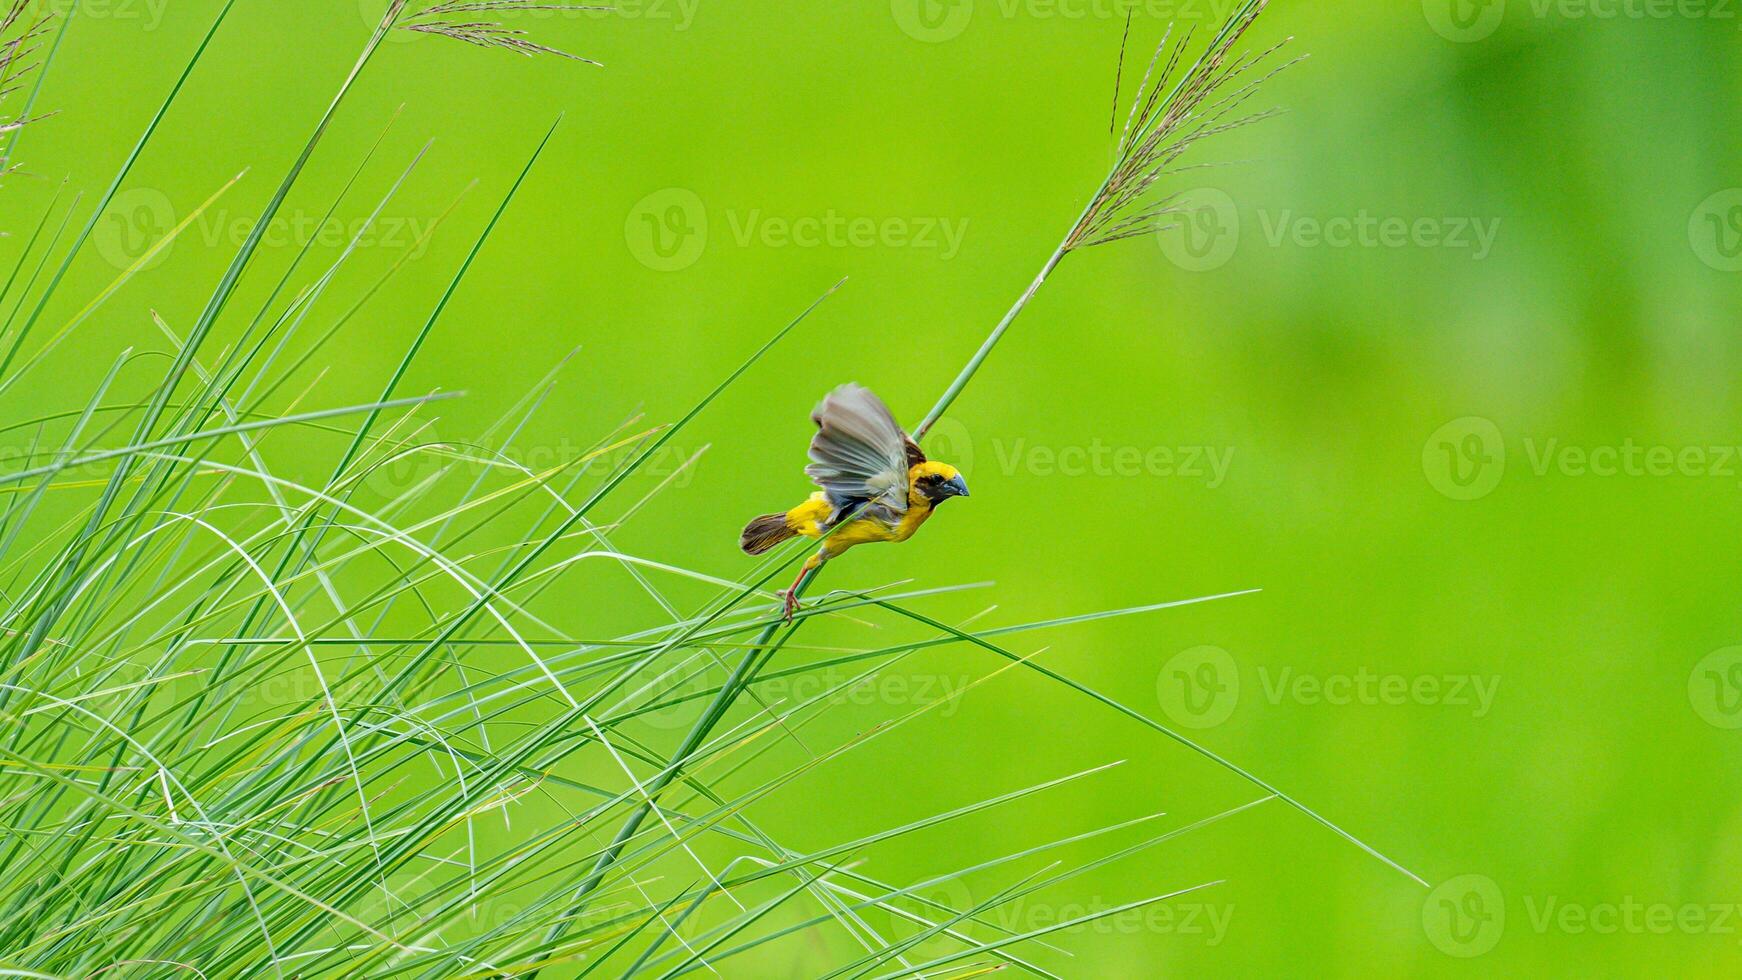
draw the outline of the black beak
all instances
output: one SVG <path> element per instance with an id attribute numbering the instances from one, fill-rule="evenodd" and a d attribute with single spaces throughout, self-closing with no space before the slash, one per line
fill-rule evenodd
<path id="1" fill-rule="evenodd" d="M 942 483 L 940 487 L 945 496 L 959 496 L 966 497 L 970 495 L 968 488 L 960 475 Z"/>

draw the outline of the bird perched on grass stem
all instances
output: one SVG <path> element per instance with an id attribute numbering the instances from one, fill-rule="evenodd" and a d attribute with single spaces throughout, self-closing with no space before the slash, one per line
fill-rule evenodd
<path id="1" fill-rule="evenodd" d="M 785 618 L 790 621 L 797 607 L 796 589 L 805 576 L 825 562 L 864 542 L 907 541 L 930 516 L 937 505 L 953 496 L 968 496 L 968 489 L 958 470 L 949 464 L 928 460 L 913 439 L 898 425 L 887 406 L 870 390 L 855 384 L 846 384 L 827 395 L 811 416 L 819 428 L 810 445 L 807 474 L 821 489 L 795 508 L 754 518 L 743 530 L 740 545 L 747 554 L 758 555 L 795 536 L 824 539 L 818 551 L 806 561 L 792 587 L 783 592 Z"/>

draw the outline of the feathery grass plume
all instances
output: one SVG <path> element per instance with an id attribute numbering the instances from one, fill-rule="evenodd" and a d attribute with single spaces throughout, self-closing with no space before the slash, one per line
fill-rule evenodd
<path id="1" fill-rule="evenodd" d="M 1175 38 L 1171 26 L 1153 54 L 1130 107 L 1115 150 L 1116 161 L 1107 178 L 1065 240 L 1065 251 L 1137 236 L 1156 230 L 1160 219 L 1179 212 L 1174 198 L 1148 203 L 1150 189 L 1162 178 L 1182 172 L 1175 164 L 1195 143 L 1275 115 L 1274 109 L 1239 115 L 1235 113 L 1266 80 L 1300 60 L 1287 62 L 1255 77 L 1250 74 L 1288 42 L 1230 60 L 1234 48 L 1264 9 L 1269 0 L 1252 0 L 1236 11 L 1184 71 L 1180 71 L 1184 51 L 1192 40 L 1190 29 Z M 1121 41 L 1121 78 L 1124 46 Z M 1119 83 L 1115 81 L 1115 108 Z"/>
<path id="2" fill-rule="evenodd" d="M 1138 89 L 1113 166 L 1065 237 L 912 433 L 920 440 L 958 397 L 1015 320 L 1066 255 L 1083 245 L 1119 239 L 1147 231 L 1167 207 L 1143 207 L 1144 195 L 1195 142 L 1263 117 L 1266 113 L 1228 120 L 1228 113 L 1247 99 L 1262 78 L 1229 92 L 1226 87 L 1273 52 L 1273 48 L 1229 62 L 1229 54 L 1266 6 L 1267 0 L 1249 0 L 1236 7 L 1189 69 L 1175 77 L 1188 39 L 1171 45 L 1164 39 Z M 802 615 L 788 627 L 777 618 L 765 626 L 656 776 L 638 788 L 643 798 L 577 886 L 572 904 L 550 930 L 546 942 L 557 944 L 588 905 L 658 804 L 658 799 L 701 755 L 714 729 L 809 617 Z M 897 614 L 974 645 L 1034 671 L 1177 742 L 1288 804 L 1425 888 L 1425 880 L 1310 807 L 1241 766 L 1181 734 L 1057 672 L 1001 648 L 982 637 L 923 616 L 868 600 Z M 802 595 L 822 573 L 824 565 L 799 578 L 793 594 Z M 1165 51 L 1168 57 L 1158 73 L 1155 65 Z"/>
<path id="3" fill-rule="evenodd" d="M 419 977 L 531 976 L 552 965 L 581 976 L 761 975 L 778 963 L 820 976 L 959 976 L 1005 968 L 1047 978 L 1051 935 L 1215 883 L 1158 884 L 1151 896 L 1021 932 L 998 920 L 1002 907 L 1271 801 L 1270 792 L 1205 819 L 1169 821 L 1163 813 L 1047 831 L 1036 841 L 903 885 L 869 873 L 856 862 L 913 836 L 1070 791 L 1112 768 L 1091 758 L 945 806 L 922 802 L 897 824 L 849 834 L 813 821 L 798 844 L 763 823 L 763 810 L 861 758 L 883 738 L 1027 670 L 1097 709 L 1156 724 L 1014 647 L 1038 631 L 1234 598 L 1228 594 L 997 626 L 938 622 L 912 604 L 975 585 L 832 592 L 799 614 L 903 626 L 901 633 L 866 629 L 851 646 L 803 647 L 782 624 L 767 589 L 800 555 L 775 553 L 740 580 L 721 579 L 666 556 L 624 552 L 612 538 L 673 481 L 651 471 L 659 453 L 817 309 L 814 301 L 668 425 L 633 414 L 579 452 L 540 468 L 520 463 L 512 442 L 541 410 L 557 372 L 473 437 L 457 439 L 433 413 L 452 395 L 401 391 L 412 363 L 453 316 L 448 307 L 540 158 L 532 139 L 519 171 L 487 179 L 497 196 L 422 322 L 401 328 L 405 355 L 361 404 L 328 398 L 314 360 L 334 335 L 360 321 L 404 258 L 349 297 L 340 271 L 417 162 L 376 183 L 367 155 L 324 210 L 367 216 L 336 256 L 305 242 L 259 307 L 235 310 L 237 282 L 263 265 L 257 236 L 242 242 L 203 306 L 152 317 L 162 350 L 119 350 L 81 392 L 17 381 L 64 351 L 52 336 L 30 339 L 91 229 L 26 247 L 6 273 L 23 294 L 6 319 L 1 363 L 0 574 L 0 923 L 0 972 L 22 976 Z M 965 687 L 862 725 L 823 725 L 865 685 L 908 669 L 907 658 L 948 647 L 990 655 Z M 278 184 L 256 227 L 278 212 L 391 22 L 382 22 Z M 97 204 L 102 215 L 217 35 L 227 3 Z M 577 615 L 576 596 L 632 623 L 613 629 Z M 810 697 L 779 699 L 761 684 L 814 680 Z M 973 881 L 967 900 L 937 901 L 931 889 Z M 685 732 L 675 753 L 663 741 L 672 726 Z M 131 283 L 131 270 L 84 307 Z"/>
<path id="4" fill-rule="evenodd" d="M 1193 32 L 1188 29 L 1175 39 L 1172 25 L 1159 43 L 1138 86 L 1116 144 L 1113 165 L 1091 195 L 1082 212 L 1028 285 L 913 431 L 915 439 L 922 439 L 974 376 L 1010 326 L 1066 256 L 1083 247 L 1124 239 L 1160 229 L 1160 220 L 1179 211 L 1175 197 L 1151 202 L 1148 193 L 1160 179 L 1185 169 L 1173 166 L 1187 150 L 1209 137 L 1267 118 L 1275 109 L 1229 118 L 1267 79 L 1295 62 L 1286 63 L 1231 90 L 1228 86 L 1265 61 L 1286 42 L 1229 61 L 1235 47 L 1268 5 L 1268 0 L 1242 0 L 1183 72 L 1179 71 Z M 1116 120 L 1130 19 L 1120 39 L 1113 105 Z"/>
<path id="5" fill-rule="evenodd" d="M 0 16 L 0 105 L 22 88 L 24 78 L 34 72 L 41 78 L 40 63 L 33 60 L 40 51 L 42 40 L 48 33 L 54 17 L 52 12 L 43 14 L 33 20 L 26 17 L 31 0 L 15 0 Z M 29 116 L 35 95 L 34 90 L 29 101 L 18 113 L 0 113 L 0 134 L 6 137 L 4 148 L 0 150 L 0 179 L 17 170 L 10 157 L 18 132 L 29 123 L 41 118 Z"/>
<path id="6" fill-rule="evenodd" d="M 446 37 L 481 47 L 502 49 L 527 56 L 547 54 L 595 65 L 599 62 L 530 40 L 526 31 L 509 27 L 496 19 L 479 19 L 501 14 L 534 11 L 578 12 L 612 10 L 611 6 L 567 3 L 552 3 L 547 0 L 448 0 L 404 13 L 408 0 L 396 0 L 389 14 L 397 29 Z"/>

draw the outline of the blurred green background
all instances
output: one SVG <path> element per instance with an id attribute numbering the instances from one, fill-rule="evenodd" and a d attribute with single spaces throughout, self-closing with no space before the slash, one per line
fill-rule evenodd
<path id="1" fill-rule="evenodd" d="M 1733 975 L 1742 961 L 1742 624 L 1734 556 L 1742 479 L 1742 354 L 1733 314 L 1742 295 L 1742 17 L 1732 3 L 1408 1 L 1273 5 L 1248 42 L 1311 55 L 1256 97 L 1287 114 L 1202 147 L 1187 162 L 1229 164 L 1176 177 L 1194 211 L 1173 231 L 1072 255 L 1032 304 L 929 444 L 963 465 L 974 490 L 905 547 L 856 551 L 821 586 L 997 584 L 921 603 L 929 614 L 993 625 L 1255 588 L 1259 594 L 1019 638 L 1014 647 L 1182 731 L 1275 782 L 1440 887 L 1427 891 L 1275 802 L 1103 869 L 1003 913 L 1016 931 L 1175 888 L 1221 881 L 1162 909 L 1056 935 L 1032 957 L 1066 976 Z M 1126 87 L 1169 20 L 1207 30 L 1228 0 L 911 0 L 777 4 L 626 0 L 612 13 L 517 14 L 509 22 L 604 68 L 399 34 L 363 76 L 268 240 L 269 268 L 314 234 L 329 261 L 344 236 L 320 217 L 397 112 L 337 220 L 350 228 L 430 138 L 435 142 L 334 289 L 355 297 L 475 181 L 433 240 L 307 371 L 311 405 L 371 399 L 545 129 L 567 115 L 416 363 L 406 389 L 467 391 L 438 410 L 442 438 L 473 440 L 575 347 L 553 396 L 515 444 L 545 466 L 592 443 L 633 412 L 672 420 L 839 277 L 847 286 L 678 439 L 672 460 L 707 451 L 616 535 L 623 550 L 730 578 L 747 573 L 736 535 L 745 518 L 798 500 L 809 409 L 835 383 L 859 380 L 916 422 L 1038 268 L 1105 169 L 1115 55 L 1132 9 Z M 793 847 L 815 848 L 1104 762 L 1118 768 L 867 855 L 866 873 L 904 882 L 1156 810 L 1182 826 L 1261 795 L 1191 752 L 1034 676 L 1012 671 L 809 777 L 757 811 Z M 385 0 L 243 1 L 218 35 L 57 301 L 58 323 L 230 177 L 250 172 L 36 373 L 41 410 L 75 407 L 120 347 L 163 348 L 148 311 L 185 329 L 353 61 Z M 97 0 L 82 4 L 49 79 L 0 206 L 14 255 L 62 178 L 88 202 L 111 177 L 215 15 L 214 0 Z M 994 657 L 953 646 L 904 661 L 901 684 L 806 731 L 824 746 L 996 669 Z M 601 569 L 569 576 L 547 600 L 583 636 L 657 622 Z M 814 976 L 836 938 L 794 945 L 726 975 Z M 807 638 L 817 646 L 873 642 L 854 624 L 823 624 Z M 964 885 L 982 900 L 1009 880 Z"/>

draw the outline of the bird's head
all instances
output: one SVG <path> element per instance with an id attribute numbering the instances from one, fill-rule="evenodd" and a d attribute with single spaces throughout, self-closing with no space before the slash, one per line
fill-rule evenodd
<path id="1" fill-rule="evenodd" d="M 968 496 L 969 492 L 964 480 L 956 468 L 945 463 L 934 461 L 929 461 L 913 465 L 909 470 L 910 495 L 923 498 L 933 505 L 954 496 Z"/>

